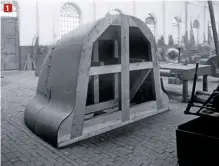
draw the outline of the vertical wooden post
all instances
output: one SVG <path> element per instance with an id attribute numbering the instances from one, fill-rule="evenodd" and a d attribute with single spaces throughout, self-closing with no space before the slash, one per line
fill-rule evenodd
<path id="1" fill-rule="evenodd" d="M 126 121 L 130 119 L 130 109 L 129 111 L 130 105 L 130 91 L 129 66 L 129 27 L 128 20 L 126 20 L 126 17 L 122 15 L 121 18 L 122 23 L 121 26 L 121 67 L 122 65 L 121 74 L 121 110 L 122 108 L 121 119 L 122 121 Z"/>
<path id="2" fill-rule="evenodd" d="M 119 99 L 119 91 L 120 93 L 119 87 L 120 89 L 119 82 L 119 73 L 115 73 L 114 76 L 114 99 L 117 100 Z M 114 42 L 114 58 L 118 58 L 119 56 L 118 55 L 119 51 L 118 42 L 116 39 Z"/>
<path id="3" fill-rule="evenodd" d="M 160 77 L 160 73 L 159 68 L 158 59 L 156 49 L 155 51 L 152 47 L 151 49 L 153 64 L 153 72 L 154 82 L 156 97 L 157 104 L 157 108 L 158 110 L 163 108 L 163 101 L 161 89 Z"/>
<path id="4" fill-rule="evenodd" d="M 203 75 L 203 91 L 208 91 L 208 78 L 207 80 L 208 75 Z"/>
<path id="5" fill-rule="evenodd" d="M 93 78 L 93 87 L 94 101 L 95 105 L 97 103 L 99 103 L 99 75 L 94 75 Z M 94 62 L 98 62 L 99 60 L 99 45 L 97 40 L 94 44 L 93 49 L 93 60 Z"/>
<path id="6" fill-rule="evenodd" d="M 188 80 L 183 80 L 183 94 L 182 92 L 183 97 L 181 98 L 183 98 L 182 102 L 185 103 L 189 102 L 188 101 Z"/>
<path id="7" fill-rule="evenodd" d="M 82 135 L 84 126 L 84 119 L 86 104 L 87 95 L 89 78 L 89 73 L 91 61 L 91 57 L 92 53 L 93 45 L 94 44 L 90 43 L 86 45 L 86 49 L 83 48 L 82 56 L 80 60 L 79 67 L 79 72 L 78 76 L 77 83 L 75 102 L 74 112 L 71 114 L 72 118 L 72 125 L 71 138 L 77 137 Z"/>

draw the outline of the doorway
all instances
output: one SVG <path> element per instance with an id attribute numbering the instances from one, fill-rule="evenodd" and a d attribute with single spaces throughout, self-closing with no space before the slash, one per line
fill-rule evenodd
<path id="1" fill-rule="evenodd" d="M 18 70 L 19 68 L 19 42 L 18 23 L 18 18 L 14 17 L 1 17 L 1 69 L 2 71 L 9 70 Z"/>

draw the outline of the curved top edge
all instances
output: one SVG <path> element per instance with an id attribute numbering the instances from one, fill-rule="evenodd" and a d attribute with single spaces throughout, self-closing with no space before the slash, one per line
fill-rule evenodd
<path id="1" fill-rule="evenodd" d="M 143 33 L 144 35 L 150 43 L 152 47 L 156 49 L 156 43 L 154 38 L 153 35 L 148 27 L 143 21 L 136 17 L 124 14 L 114 15 L 109 14 L 104 17 L 94 21 L 84 24 L 82 24 L 73 30 L 68 33 L 59 40 L 55 46 L 56 47 L 62 47 L 63 45 L 76 44 L 82 44 L 82 48 L 88 47 L 88 43 L 93 44 L 98 38 L 109 26 L 114 25 L 122 26 L 123 22 L 122 20 L 128 20 L 129 27 L 133 26 L 134 24 L 134 27 L 138 27 Z"/>

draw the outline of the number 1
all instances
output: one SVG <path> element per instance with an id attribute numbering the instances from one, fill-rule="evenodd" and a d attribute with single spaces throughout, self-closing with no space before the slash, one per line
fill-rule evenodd
<path id="1" fill-rule="evenodd" d="M 4 12 L 12 12 L 12 4 L 4 4 Z"/>
<path id="2" fill-rule="evenodd" d="M 9 9 L 9 6 L 7 4 L 6 6 L 6 10 L 8 13 Z"/>

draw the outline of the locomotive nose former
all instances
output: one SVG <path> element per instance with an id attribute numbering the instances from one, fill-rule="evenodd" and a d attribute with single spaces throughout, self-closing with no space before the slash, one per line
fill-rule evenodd
<path id="1" fill-rule="evenodd" d="M 25 122 L 29 129 L 46 141 L 56 147 L 61 147 L 125 125 L 158 113 L 168 110 L 168 104 L 169 100 L 166 94 L 161 90 L 159 69 L 154 38 L 148 27 L 140 20 L 134 17 L 120 14 L 115 16 L 109 15 L 97 21 L 80 26 L 66 35 L 56 44 L 54 49 L 48 54 L 43 63 L 40 73 L 35 96 L 28 103 L 25 110 Z"/>

